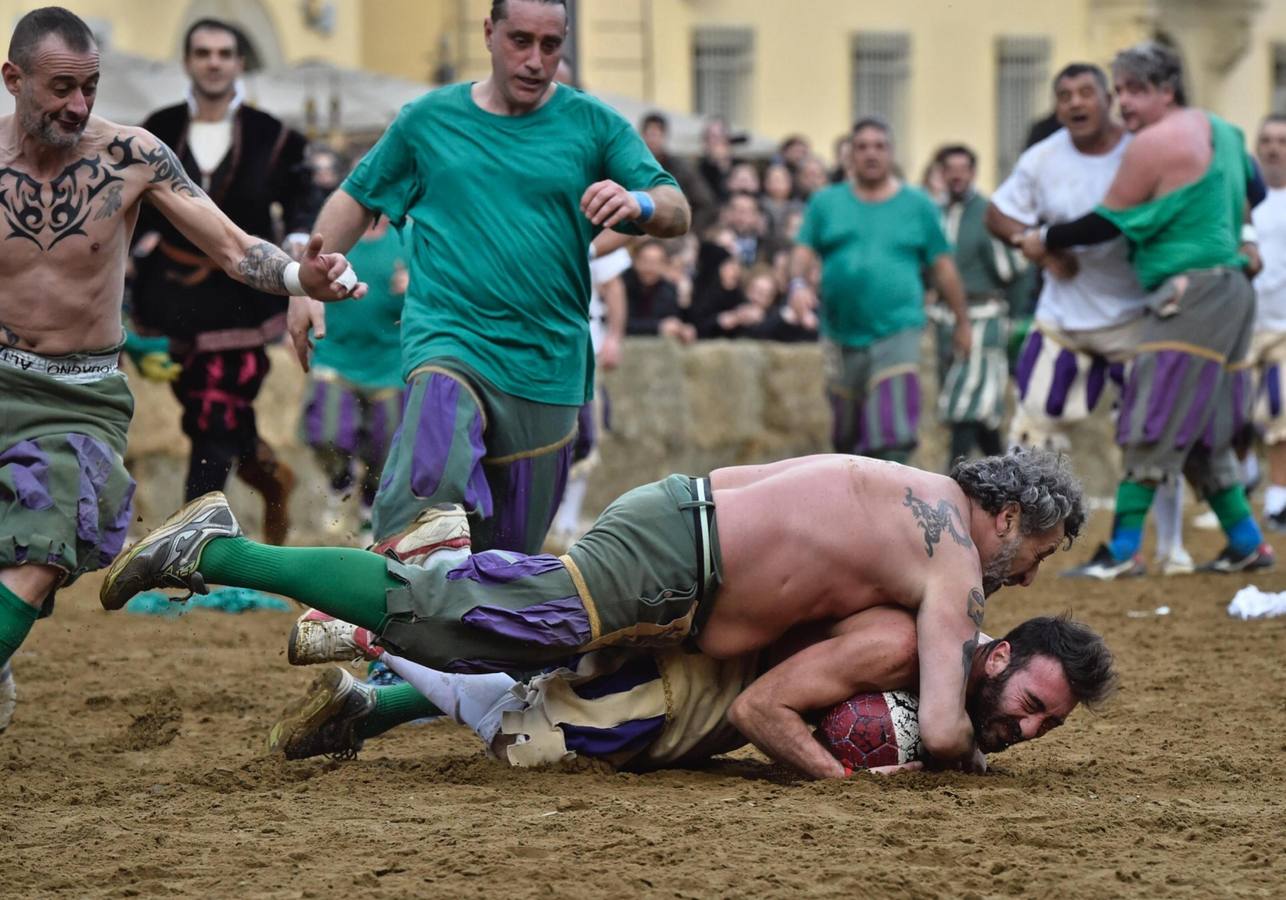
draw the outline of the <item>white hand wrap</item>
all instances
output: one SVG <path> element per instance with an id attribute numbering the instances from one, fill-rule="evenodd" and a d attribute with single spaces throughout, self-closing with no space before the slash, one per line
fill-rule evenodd
<path id="1" fill-rule="evenodd" d="M 300 267 L 300 263 L 292 261 L 285 268 L 283 272 L 283 281 L 286 289 L 291 296 L 309 296 L 301 284 L 299 275 Z"/>
<path id="2" fill-rule="evenodd" d="M 357 284 L 358 280 L 354 270 L 350 264 L 336 281 L 347 291 L 351 291 Z"/>

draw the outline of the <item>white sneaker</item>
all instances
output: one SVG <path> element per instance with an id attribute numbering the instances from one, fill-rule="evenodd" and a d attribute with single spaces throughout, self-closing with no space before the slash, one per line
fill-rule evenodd
<path id="1" fill-rule="evenodd" d="M 1203 530 L 1209 530 L 1213 531 L 1221 528 L 1218 518 L 1214 511 L 1209 509 L 1192 519 L 1192 523 L 1193 527 Z"/>
<path id="2" fill-rule="evenodd" d="M 1164 576 L 1171 576 L 1192 574 L 1195 570 L 1195 563 L 1185 547 L 1178 547 L 1172 549 L 1165 557 L 1158 557 L 1158 565 L 1160 574 Z"/>
<path id="3" fill-rule="evenodd" d="M 8 726 L 15 710 L 17 697 L 16 685 L 10 663 L 6 663 L 4 667 L 0 669 L 0 733 L 4 732 Z"/>

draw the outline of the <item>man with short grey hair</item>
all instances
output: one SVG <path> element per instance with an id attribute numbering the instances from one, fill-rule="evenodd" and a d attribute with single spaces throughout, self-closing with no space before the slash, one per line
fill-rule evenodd
<path id="1" fill-rule="evenodd" d="M 707 477 L 674 476 L 631 490 L 608 507 L 590 530 L 561 557 L 491 550 L 466 556 L 433 553 L 418 568 L 369 552 L 330 548 L 279 548 L 245 540 L 220 493 L 194 501 L 117 560 L 105 580 L 100 598 L 107 609 L 119 609 L 135 592 L 166 585 L 201 591 L 214 582 L 290 595 L 341 621 L 301 621 L 292 637 L 289 659 L 297 663 L 327 659 L 348 646 L 357 627 L 397 655 L 446 672 L 533 670 L 604 647 L 693 647 L 715 660 L 754 654 L 791 634 L 801 634 L 879 606 L 899 607 L 915 617 L 923 739 L 928 753 L 942 760 L 978 761 L 977 737 L 963 704 L 988 596 L 1006 585 L 1031 585 L 1043 560 L 1075 539 L 1086 520 L 1081 488 L 1056 455 L 1036 449 L 957 464 L 950 477 L 854 456 L 829 454 L 716 470 Z M 792 710 L 790 692 L 805 676 L 833 679 L 838 700 L 857 692 L 861 667 L 843 643 L 821 643 L 797 654 L 794 671 L 786 666 L 771 693 Z M 838 768 L 797 715 L 775 718 L 771 733 L 753 735 L 757 744 L 773 746 L 776 757 L 821 778 Z"/>
<path id="2" fill-rule="evenodd" d="M 365 294 L 341 254 L 321 254 L 321 237 L 314 235 L 302 261 L 294 262 L 272 243 L 253 238 L 231 221 L 190 178 L 168 146 L 144 129 L 119 125 L 91 114 L 100 77 L 98 47 L 86 23 L 64 8 L 47 6 L 24 15 L 14 29 L 2 71 L 5 89 L 15 97 L 15 113 L 0 119 L 0 210 L 3 214 L 5 251 L 0 256 L 0 587 L 0 732 L 8 725 L 15 692 L 9 662 L 40 615 L 52 613 L 55 590 L 106 564 L 120 551 L 132 519 L 133 482 L 122 462 L 134 400 L 117 362 L 123 341 L 122 299 L 130 236 L 144 200 L 178 226 L 222 272 L 266 294 L 308 294 L 326 301 Z"/>

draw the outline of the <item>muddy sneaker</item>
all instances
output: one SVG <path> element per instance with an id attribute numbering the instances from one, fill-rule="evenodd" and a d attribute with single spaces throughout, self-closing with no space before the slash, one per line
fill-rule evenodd
<path id="1" fill-rule="evenodd" d="M 216 537 L 239 537 L 242 533 L 223 493 L 212 492 L 190 502 L 117 558 L 108 571 L 100 591 L 100 603 L 107 610 L 120 609 L 135 593 L 154 588 L 183 588 L 192 593 L 206 594 L 209 590 L 197 568 L 203 548 Z"/>
<path id="2" fill-rule="evenodd" d="M 322 755 L 329 755 L 337 759 L 350 759 L 355 757 L 364 742 L 355 735 L 356 725 L 374 709 L 376 702 L 375 688 L 360 682 L 344 669 L 336 667 L 319 676 L 310 687 L 305 697 L 290 706 L 271 730 L 268 741 L 269 752 L 283 754 L 287 759 L 296 760 Z"/>
<path id="3" fill-rule="evenodd" d="M 1186 548 L 1178 547 L 1173 549 L 1163 557 L 1159 557 L 1157 561 L 1160 574 L 1164 576 L 1171 576 L 1192 574 L 1195 570 L 1195 563 Z"/>
<path id="4" fill-rule="evenodd" d="M 1100 544 L 1091 560 L 1083 565 L 1066 570 L 1060 573 L 1062 577 L 1083 578 L 1092 578 L 1105 581 L 1131 577 L 1137 577 L 1146 574 L 1146 566 L 1136 555 L 1124 561 L 1117 561 L 1106 544 Z"/>
<path id="5" fill-rule="evenodd" d="M 470 529 L 464 509 L 458 504 L 438 504 L 422 510 L 409 530 L 379 542 L 371 550 L 382 555 L 393 555 L 406 565 L 420 565 L 434 552 L 448 549 L 457 550 L 470 548 Z"/>
<path id="6" fill-rule="evenodd" d="M 15 710 L 17 697 L 16 684 L 12 672 L 11 663 L 7 662 L 0 670 L 0 733 L 4 732 L 11 721 Z"/>
<path id="7" fill-rule="evenodd" d="M 1227 547 L 1212 561 L 1198 568 L 1198 572 L 1227 574 L 1272 568 L 1275 564 L 1275 552 L 1265 541 L 1249 554 L 1238 556 L 1231 547 Z"/>
<path id="8" fill-rule="evenodd" d="M 375 636 L 368 630 L 342 621 L 315 609 L 310 609 L 296 620 L 288 639 L 288 662 L 293 665 L 309 665 L 332 662 L 353 662 L 378 659 L 383 650 L 373 645 Z"/>

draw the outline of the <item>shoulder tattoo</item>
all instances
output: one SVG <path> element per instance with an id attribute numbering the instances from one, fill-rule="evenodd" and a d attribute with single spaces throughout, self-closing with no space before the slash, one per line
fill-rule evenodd
<path id="1" fill-rule="evenodd" d="M 961 513 L 956 505 L 945 499 L 939 501 L 936 508 L 931 506 L 925 501 L 914 496 L 912 488 L 907 487 L 903 505 L 908 507 L 924 535 L 926 554 L 931 558 L 934 554 L 934 546 L 940 542 L 944 531 L 949 534 L 955 543 L 966 548 L 972 548 L 973 544 Z"/>

